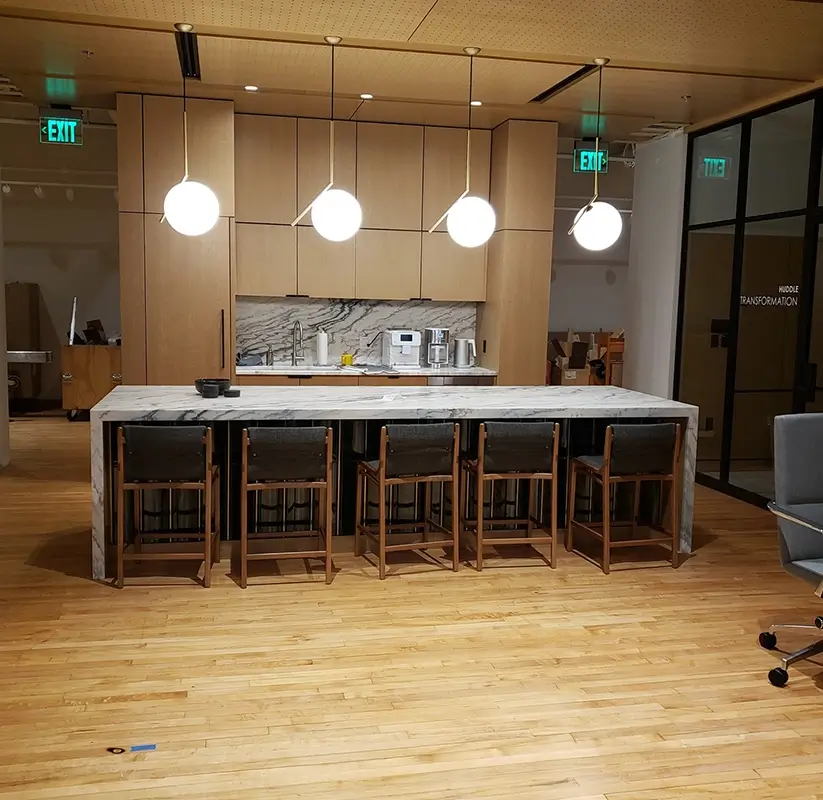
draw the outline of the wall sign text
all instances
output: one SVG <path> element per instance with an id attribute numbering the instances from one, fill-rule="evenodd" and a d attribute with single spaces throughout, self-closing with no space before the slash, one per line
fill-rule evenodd
<path id="1" fill-rule="evenodd" d="M 49 117 L 40 117 L 40 143 L 71 145 L 83 145 L 83 133 L 82 120 L 76 119 Z"/>

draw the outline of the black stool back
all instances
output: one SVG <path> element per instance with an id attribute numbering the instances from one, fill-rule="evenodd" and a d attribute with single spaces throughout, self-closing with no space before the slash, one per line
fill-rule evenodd
<path id="1" fill-rule="evenodd" d="M 453 469 L 455 428 L 453 423 L 387 425 L 386 466 L 386 476 L 391 478 L 409 476 L 451 475 Z"/>
<path id="2" fill-rule="evenodd" d="M 247 473 L 249 482 L 322 481 L 326 479 L 326 446 L 327 428 L 317 427 L 272 428 L 262 427 L 248 429 L 249 448 L 248 452 Z"/>
<path id="3" fill-rule="evenodd" d="M 126 483 L 151 482 L 202 482 L 206 480 L 206 426 L 183 426 L 179 427 L 151 425 L 124 425 L 122 429 L 124 440 L 124 479 Z"/>
<path id="4" fill-rule="evenodd" d="M 553 473 L 555 423 L 503 422 L 486 422 L 485 429 L 484 471 L 488 473 Z"/>

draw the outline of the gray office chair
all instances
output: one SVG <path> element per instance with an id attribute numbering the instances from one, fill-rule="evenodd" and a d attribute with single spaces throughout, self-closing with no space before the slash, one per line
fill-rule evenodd
<path id="1" fill-rule="evenodd" d="M 814 585 L 818 596 L 823 598 L 823 456 L 823 413 L 776 416 L 774 426 L 774 442 L 775 502 L 768 505 L 778 519 L 780 556 L 782 565 L 789 573 Z M 771 670 L 768 677 L 773 686 L 783 687 L 788 680 L 787 666 L 823 654 L 823 639 L 800 650 L 786 655 L 782 660 L 782 666 Z M 778 645 L 774 630 L 785 628 L 811 630 L 823 635 L 823 616 L 817 616 L 813 625 L 772 625 L 768 631 L 760 634 L 759 644 L 766 649 L 772 650 Z"/>

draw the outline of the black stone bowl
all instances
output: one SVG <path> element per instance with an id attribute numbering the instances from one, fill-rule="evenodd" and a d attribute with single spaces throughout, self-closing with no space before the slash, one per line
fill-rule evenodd
<path id="1" fill-rule="evenodd" d="M 195 380 L 194 384 L 196 389 L 199 394 L 203 395 L 203 387 L 208 385 L 217 387 L 218 395 L 222 395 L 226 389 L 231 388 L 231 380 L 222 378 L 200 378 Z"/>

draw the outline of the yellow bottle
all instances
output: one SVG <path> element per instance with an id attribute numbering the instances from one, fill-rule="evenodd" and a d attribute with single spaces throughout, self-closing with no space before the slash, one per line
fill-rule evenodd
<path id="1" fill-rule="evenodd" d="M 344 353 L 341 357 L 341 364 L 344 366 L 353 366 L 353 355 L 349 353 Z"/>

